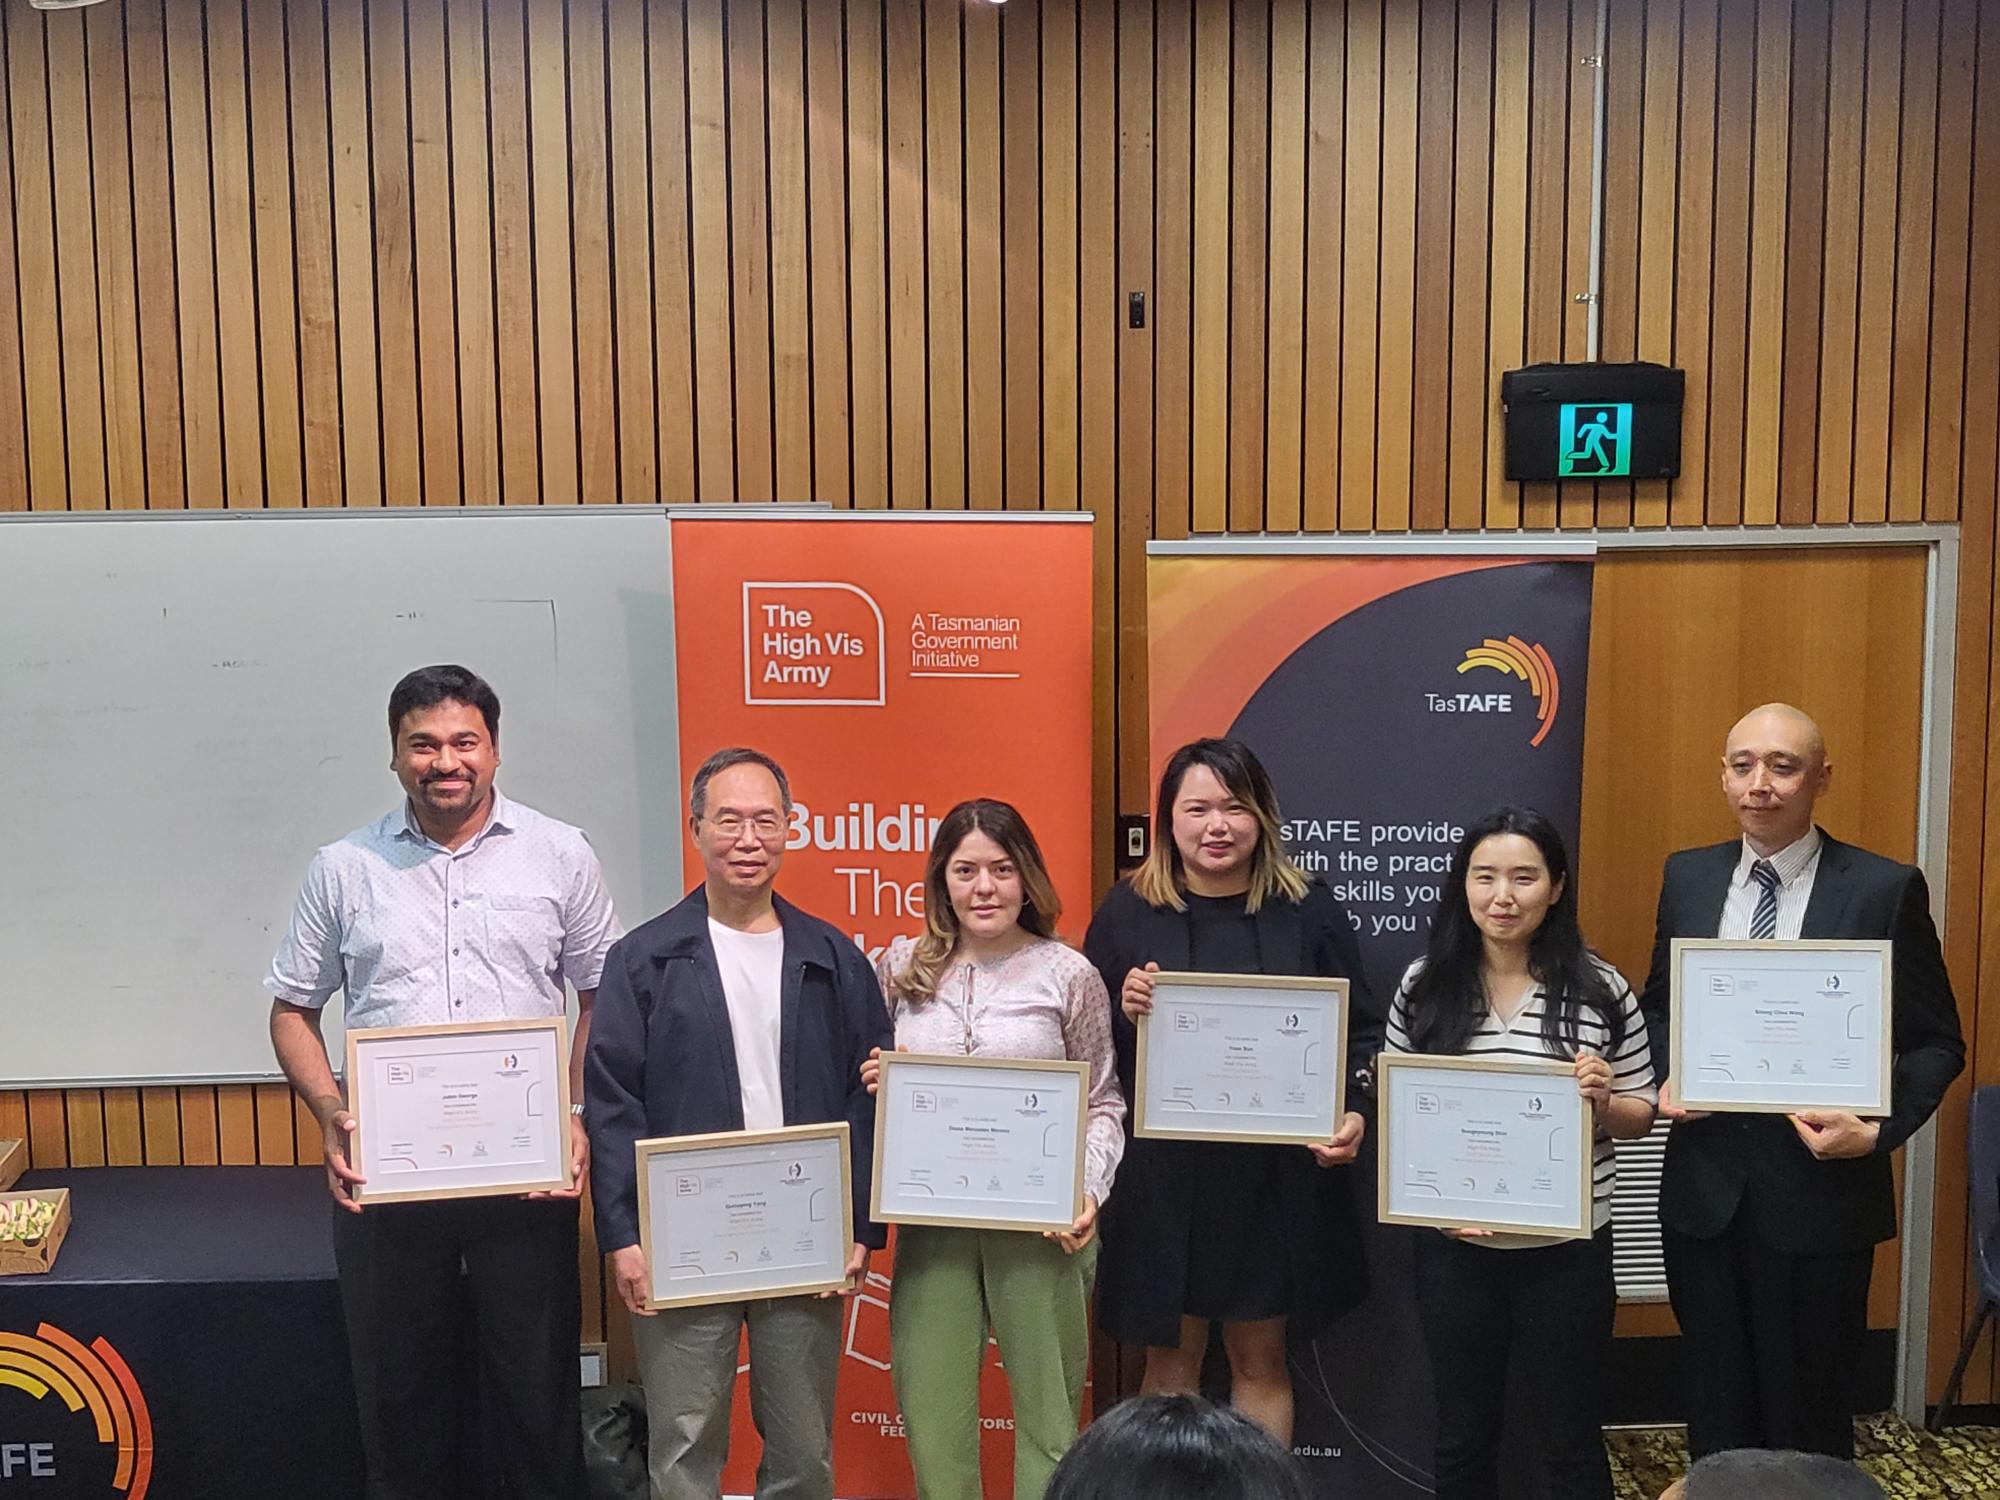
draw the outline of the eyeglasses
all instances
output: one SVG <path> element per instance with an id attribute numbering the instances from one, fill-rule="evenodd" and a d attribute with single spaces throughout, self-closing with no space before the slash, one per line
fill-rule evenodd
<path id="1" fill-rule="evenodd" d="M 731 840 L 739 838 L 747 826 L 761 842 L 773 842 L 783 833 L 784 821 L 776 815 L 767 813 L 748 819 L 734 813 L 725 812 L 706 819 L 707 824 L 721 837 Z"/>

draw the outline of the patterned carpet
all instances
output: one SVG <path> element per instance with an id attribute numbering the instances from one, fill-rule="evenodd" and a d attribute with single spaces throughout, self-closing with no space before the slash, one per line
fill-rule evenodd
<path id="1" fill-rule="evenodd" d="M 1895 1500 L 1937 1500 L 1941 1497 L 1990 1500 L 2000 1497 L 2000 1427 L 1956 1427 L 1936 1436 L 1887 1414 L 1857 1421 L 1857 1458 Z M 1607 1434 L 1618 1500 L 1655 1500 L 1662 1490 L 1684 1472 L 1687 1460 L 1683 1433 L 1677 1429 L 1618 1430 Z"/>

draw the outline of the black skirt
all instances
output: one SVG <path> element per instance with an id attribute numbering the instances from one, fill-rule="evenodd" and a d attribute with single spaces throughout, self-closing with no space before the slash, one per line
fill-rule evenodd
<path id="1" fill-rule="evenodd" d="M 1196 1212 L 1190 1216 L 1187 1237 L 1187 1265 L 1183 1303 L 1184 1315 L 1230 1323 L 1290 1316 L 1293 1311 L 1289 1244 L 1292 1233 L 1285 1182 L 1285 1156 L 1301 1152 L 1300 1147 L 1201 1142 L 1166 1142 L 1189 1155 L 1183 1171 L 1208 1185 Z"/>

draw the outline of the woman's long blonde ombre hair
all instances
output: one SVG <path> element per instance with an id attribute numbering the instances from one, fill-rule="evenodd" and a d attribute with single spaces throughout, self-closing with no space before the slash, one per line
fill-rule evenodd
<path id="1" fill-rule="evenodd" d="M 1061 907 L 1037 842 L 1022 816 L 1010 803 L 991 799 L 972 799 L 954 806 L 941 820 L 932 841 L 925 872 L 925 929 L 915 942 L 909 961 L 891 978 L 890 996 L 916 1005 L 934 997 L 939 980 L 951 961 L 960 937 L 958 918 L 951 902 L 946 873 L 959 847 L 971 833 L 983 833 L 999 845 L 1020 875 L 1024 900 L 1018 924 L 1037 937 L 1053 938 Z"/>
<path id="2" fill-rule="evenodd" d="M 1182 781 L 1197 765 L 1209 769 L 1234 798 L 1253 813 L 1260 833 L 1254 851 L 1245 909 L 1253 914 L 1273 896 L 1296 903 L 1303 898 L 1311 882 L 1308 874 L 1292 861 L 1286 849 L 1275 791 L 1266 770 L 1246 745 L 1231 739 L 1203 738 L 1182 746 L 1171 756 L 1159 781 L 1151 846 L 1146 859 L 1129 878 L 1134 891 L 1152 907 L 1185 911 L 1186 875 L 1173 830 L 1173 811 Z"/>

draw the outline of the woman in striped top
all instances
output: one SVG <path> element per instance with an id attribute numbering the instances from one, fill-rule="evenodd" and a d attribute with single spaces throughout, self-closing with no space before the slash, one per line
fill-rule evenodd
<path id="1" fill-rule="evenodd" d="M 1495 1500 L 1510 1351 L 1519 1345 L 1531 1387 L 1524 1393 L 1556 1500 L 1609 1500 L 1613 1489 L 1599 1421 L 1599 1394 L 1615 1309 L 1610 1221 L 1614 1166 L 1611 1140 L 1645 1135 L 1653 1123 L 1657 1095 L 1645 1029 L 1631 986 L 1588 948 L 1579 929 L 1564 844 L 1550 820 L 1532 810 L 1506 806 L 1467 829 L 1456 850 L 1424 958 L 1414 961 L 1400 983 L 1387 1027 L 1388 1051 L 1570 1061 L 1596 1121 L 1593 1239 L 1577 1241 L 1475 1230 L 1419 1231 L 1415 1263 L 1418 1310 L 1432 1364 L 1437 1406 L 1436 1494 L 1440 1500 Z"/>

